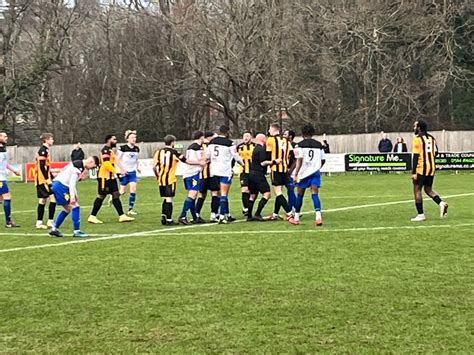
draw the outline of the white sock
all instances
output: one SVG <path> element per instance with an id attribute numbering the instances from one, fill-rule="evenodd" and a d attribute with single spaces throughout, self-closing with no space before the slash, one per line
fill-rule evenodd
<path id="1" fill-rule="evenodd" d="M 211 213 L 210 218 L 212 219 L 216 219 L 216 213 Z"/>
<path id="2" fill-rule="evenodd" d="M 316 211 L 316 219 L 321 219 L 321 211 Z"/>
<path id="3" fill-rule="evenodd" d="M 299 212 L 295 212 L 294 217 L 295 220 L 298 221 L 299 221 L 300 217 L 300 213 Z"/>

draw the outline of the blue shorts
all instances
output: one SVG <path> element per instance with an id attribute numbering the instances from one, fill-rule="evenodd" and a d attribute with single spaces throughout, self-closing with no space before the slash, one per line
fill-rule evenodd
<path id="1" fill-rule="evenodd" d="M 7 181 L 6 180 L 4 181 L 0 181 L 0 195 L 6 194 L 9 193 L 9 189 Z"/>
<path id="2" fill-rule="evenodd" d="M 137 176 L 137 172 L 135 171 L 131 171 L 133 172 L 128 172 L 120 178 L 120 184 L 123 186 L 125 186 L 129 184 L 130 183 L 135 183 L 138 181 Z"/>
<path id="3" fill-rule="evenodd" d="M 56 201 L 56 204 L 59 205 L 64 206 L 69 205 L 70 201 L 70 198 L 69 187 L 64 185 L 61 183 L 57 181 L 53 181 L 52 188 Z"/>
<path id="4" fill-rule="evenodd" d="M 305 189 L 310 187 L 311 186 L 321 187 L 321 176 L 320 171 L 317 171 L 317 172 L 311 175 L 306 177 L 303 179 L 298 183 L 296 183 L 296 186 L 300 188 L 304 188 Z"/>
<path id="5" fill-rule="evenodd" d="M 219 176 L 215 176 L 219 182 L 219 184 L 230 185 L 231 185 L 232 181 L 232 177 L 225 177 Z"/>
<path id="6" fill-rule="evenodd" d="M 201 173 L 198 173 L 193 176 L 185 178 L 184 179 L 184 185 L 186 190 L 189 191 L 199 191 L 201 185 L 200 174 Z"/>

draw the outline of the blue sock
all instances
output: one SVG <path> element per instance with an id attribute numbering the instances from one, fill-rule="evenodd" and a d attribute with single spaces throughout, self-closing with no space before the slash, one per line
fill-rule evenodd
<path id="1" fill-rule="evenodd" d="M 290 209 L 294 208 L 295 206 L 296 200 L 296 196 L 294 190 L 294 188 L 289 188 L 287 189 L 288 197 L 288 205 Z"/>
<path id="2" fill-rule="evenodd" d="M 185 218 L 187 214 L 187 211 L 190 209 L 191 205 L 194 201 L 189 197 L 188 196 L 184 202 L 182 211 L 179 217 L 181 220 L 181 218 Z"/>
<path id="3" fill-rule="evenodd" d="M 129 198 L 129 210 L 131 210 L 135 207 L 134 206 L 136 198 L 136 193 L 130 193 Z"/>
<path id="4" fill-rule="evenodd" d="M 4 200 L 3 203 L 5 216 L 6 222 L 7 224 L 11 223 L 11 200 Z"/>
<path id="5" fill-rule="evenodd" d="M 76 231 L 80 230 L 80 207 L 78 206 L 72 209 L 72 218 L 74 231 Z"/>
<path id="6" fill-rule="evenodd" d="M 55 222 L 54 221 L 54 226 L 55 228 L 59 228 L 64 221 L 67 217 L 69 213 L 63 210 L 58 215 Z"/>
<path id="7" fill-rule="evenodd" d="M 300 214 L 302 206 L 303 202 L 303 195 L 298 194 L 296 197 L 295 204 L 295 211 Z"/>
<path id="8" fill-rule="evenodd" d="M 220 211 L 221 215 L 225 215 L 229 214 L 229 210 L 228 197 L 226 196 L 221 196 L 220 199 Z"/>
<path id="9" fill-rule="evenodd" d="M 193 201 L 190 204 L 190 212 L 194 221 L 195 220 L 199 217 L 197 217 L 196 208 L 195 200 L 194 199 L 190 199 Z"/>
<path id="10" fill-rule="evenodd" d="M 316 193 L 315 195 L 313 192 L 312 196 L 313 204 L 316 212 L 317 211 L 321 211 L 321 203 L 319 197 L 320 196 Z"/>

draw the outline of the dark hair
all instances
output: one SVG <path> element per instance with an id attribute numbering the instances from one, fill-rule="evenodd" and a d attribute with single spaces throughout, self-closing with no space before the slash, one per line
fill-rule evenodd
<path id="1" fill-rule="evenodd" d="M 40 139 L 43 143 L 47 140 L 53 137 L 53 134 L 51 133 L 42 133 L 40 137 Z"/>
<path id="2" fill-rule="evenodd" d="M 220 126 L 219 131 L 220 134 L 228 134 L 230 130 L 231 129 L 227 126 L 225 125 L 221 125 L 223 126 Z"/>
<path id="3" fill-rule="evenodd" d="M 309 137 L 314 135 L 315 134 L 315 130 L 313 126 L 311 124 L 307 124 L 302 127 L 302 136 L 305 137 Z"/>
<path id="4" fill-rule="evenodd" d="M 247 130 L 249 129 L 245 130 L 244 129 L 243 134 L 248 134 L 253 135 L 251 130 Z"/>
<path id="5" fill-rule="evenodd" d="M 288 135 L 290 139 L 291 138 L 292 141 L 296 136 L 296 132 L 292 130 L 286 130 L 288 131 Z"/>
<path id="6" fill-rule="evenodd" d="M 213 137 L 215 133 L 211 131 L 207 131 L 204 133 L 204 137 L 207 138 Z"/>
<path id="7" fill-rule="evenodd" d="M 97 168 L 100 164 L 100 161 L 98 156 L 92 156 L 92 157 L 94 160 L 96 166 Z"/>
<path id="8" fill-rule="evenodd" d="M 194 140 L 196 140 L 201 138 L 204 137 L 204 132 L 199 130 L 194 132 L 193 131 L 192 138 Z"/>
<path id="9" fill-rule="evenodd" d="M 110 135 L 105 136 L 105 138 L 104 142 L 107 143 L 111 138 L 117 136 L 113 134 L 108 134 Z"/>
<path id="10" fill-rule="evenodd" d="M 426 133 L 427 133 L 427 124 L 426 122 L 422 120 L 418 120 L 417 123 L 417 125 L 420 131 Z"/>
<path id="11" fill-rule="evenodd" d="M 272 123 L 271 125 L 270 123 L 270 127 L 275 129 L 280 130 L 280 125 L 277 123 Z"/>
<path id="12" fill-rule="evenodd" d="M 171 144 L 171 143 L 176 141 L 176 137 L 173 135 L 166 135 L 164 138 L 164 142 L 166 146 L 172 145 Z"/>

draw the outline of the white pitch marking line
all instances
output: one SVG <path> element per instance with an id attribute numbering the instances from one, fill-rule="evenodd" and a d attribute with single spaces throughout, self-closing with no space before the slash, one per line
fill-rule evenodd
<path id="1" fill-rule="evenodd" d="M 215 225 L 207 224 L 200 224 L 198 225 L 193 225 L 181 227 L 173 227 L 165 229 L 159 229 L 141 232 L 126 234 L 117 234 L 96 238 L 82 239 L 52 244 L 46 244 L 13 248 L 0 250 L 0 253 L 4 253 L 16 251 L 38 249 L 83 243 L 125 238 L 145 236 L 152 236 L 164 234 L 171 231 L 178 230 L 182 230 L 201 227 L 209 227 Z M 404 201 L 397 201 L 373 204 L 366 205 L 352 206 L 334 209 L 326 210 L 323 212 L 332 212 L 355 209 L 384 206 L 396 204 L 411 203 L 414 201 L 410 200 L 406 200 Z M 450 198 L 470 196 L 474 195 L 474 193 L 468 193 L 464 194 L 461 194 L 445 196 L 446 198 Z M 389 227 L 371 227 L 374 228 L 385 229 L 389 229 Z M 233 223 L 245 222 L 243 220 L 239 220 Z M 408 228 L 421 228 L 419 227 L 405 226 Z M 337 230 L 333 229 L 332 230 L 328 229 L 327 231 L 332 231 L 337 232 Z M 457 227 L 452 225 L 449 227 Z M 354 228 L 354 231 L 359 229 Z"/>

